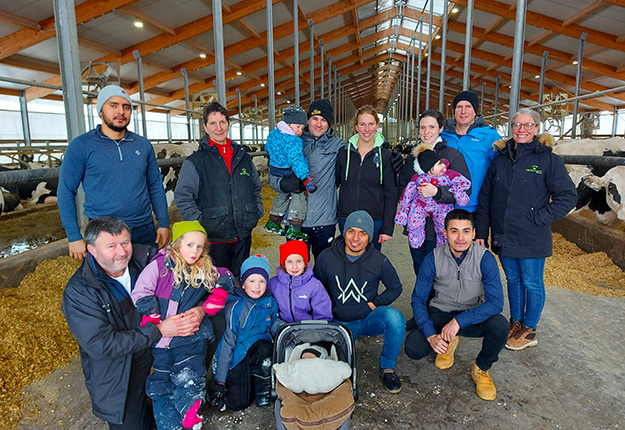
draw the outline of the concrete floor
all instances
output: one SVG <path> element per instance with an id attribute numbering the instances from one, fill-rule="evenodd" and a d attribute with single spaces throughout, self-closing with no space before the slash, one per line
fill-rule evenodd
<path id="1" fill-rule="evenodd" d="M 434 367 L 434 357 L 415 362 L 400 354 L 396 369 L 403 382 L 403 391 L 397 395 L 386 394 L 377 372 L 382 338 L 361 338 L 356 343 L 359 400 L 352 419 L 352 429 L 454 429 L 458 428 L 477 429 L 611 429 L 625 427 L 625 344 L 622 340 L 625 329 L 625 300 L 586 295 L 560 287 L 548 287 L 547 300 L 538 331 L 539 346 L 519 352 L 504 350 L 490 373 L 499 392 L 496 401 L 487 402 L 478 398 L 469 372 L 480 347 L 480 340 L 461 338 L 453 368 L 442 371 Z M 39 414 L 27 413 L 18 429 L 108 429 L 106 425 L 92 415 L 79 361 L 76 359 L 68 366 L 29 387 L 27 396 Z M 212 408 L 204 408 L 205 428 L 236 429 L 269 429 L 275 426 L 272 409 L 252 406 L 243 412 L 218 412 Z M 406 237 L 397 230 L 393 240 L 383 246 L 383 251 L 394 263 L 404 285 L 404 292 L 394 305 L 408 318 L 412 315 L 410 308 L 410 297 L 415 281 Z M 254 251 L 265 253 L 273 264 L 278 261 L 278 248 L 281 238 L 275 237 L 273 247 Z"/>

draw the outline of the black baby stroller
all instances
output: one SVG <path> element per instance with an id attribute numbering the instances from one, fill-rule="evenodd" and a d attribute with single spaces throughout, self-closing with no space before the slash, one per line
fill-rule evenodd
<path id="1" fill-rule="evenodd" d="M 351 376 L 337 387 L 332 393 L 320 394 L 321 398 L 339 393 L 348 397 L 342 399 L 348 403 L 341 401 L 337 402 L 330 397 L 324 401 L 331 402 L 333 407 L 343 403 L 347 406 L 343 409 L 339 406 L 339 412 L 328 417 L 324 417 L 325 424 L 316 426 L 311 422 L 302 423 L 296 418 L 291 419 L 283 417 L 281 413 L 282 405 L 281 400 L 278 398 L 276 372 L 272 372 L 271 382 L 272 392 L 272 397 L 275 401 L 276 424 L 278 429 L 309 428 L 332 428 L 332 423 L 337 422 L 341 423 L 337 427 L 342 430 L 348 429 L 351 415 L 357 399 L 356 364 L 354 342 L 351 332 L 347 326 L 334 322 L 306 320 L 305 321 L 286 324 L 279 329 L 275 338 L 273 357 L 273 363 L 284 363 L 299 357 L 291 357 L 291 353 L 298 352 L 304 344 L 323 345 L 324 349 L 330 351 L 335 359 L 347 364 L 351 369 Z M 329 375 L 318 375 L 321 380 Z M 279 389 L 284 393 L 285 388 L 279 385 Z M 325 408 L 318 403 L 318 407 Z M 333 417 L 339 421 L 332 421 Z M 346 415 L 348 420 L 344 421 Z M 341 366 L 346 367 L 341 362 Z"/>

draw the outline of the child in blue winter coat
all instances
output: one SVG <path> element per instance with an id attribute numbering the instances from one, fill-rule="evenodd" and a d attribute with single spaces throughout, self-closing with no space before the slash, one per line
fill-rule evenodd
<path id="1" fill-rule="evenodd" d="M 415 156 L 414 166 L 415 174 L 405 189 L 399 203 L 399 209 L 395 218 L 395 224 L 403 225 L 407 228 L 410 246 L 415 249 L 421 247 L 425 240 L 425 234 L 426 217 L 431 217 L 436 234 L 436 245 L 440 246 L 446 242 L 444 234 L 445 228 L 444 224 L 446 215 L 455 207 L 450 203 L 442 203 L 435 201 L 433 197 L 422 197 L 418 190 L 423 184 L 430 183 L 438 187 L 448 187 L 458 205 L 463 207 L 470 201 L 467 191 L 471 186 L 471 181 L 459 173 L 448 168 L 449 162 L 435 152 L 426 144 L 420 144 L 412 151 Z"/>
<path id="2" fill-rule="evenodd" d="M 308 249 L 306 243 L 299 241 L 288 241 L 280 246 L 280 266 L 276 271 L 276 276 L 270 279 L 269 288 L 274 299 L 278 302 L 281 319 L 288 323 L 306 320 L 332 320 L 332 302 L 322 283 L 314 277 L 312 268 L 308 263 Z"/>
<path id="3" fill-rule="evenodd" d="M 307 235 L 300 230 L 306 216 L 307 208 L 307 196 L 305 190 L 312 194 L 318 188 L 310 176 L 308 163 L 303 152 L 303 141 L 300 137 L 307 123 L 307 114 L 301 107 L 291 106 L 283 110 L 283 120 L 278 123 L 276 128 L 269 133 L 265 147 L 269 155 L 269 175 L 285 178 L 292 177 L 300 184 L 295 192 L 286 192 L 281 189 L 274 189 L 278 193 L 273 202 L 265 229 L 270 232 L 286 236 L 288 240 L 307 240 Z M 281 222 L 286 213 L 289 226 L 288 231 L 281 227 Z M 284 178 L 280 183 L 287 183 Z"/>
<path id="4" fill-rule="evenodd" d="M 204 229 L 198 221 L 185 221 L 173 224 L 171 248 L 160 251 L 139 275 L 131 297 L 139 313 L 143 314 L 142 326 L 149 323 L 157 324 L 161 321 L 174 315 L 189 313 L 203 304 L 204 311 L 212 316 L 224 307 L 228 292 L 218 286 L 219 275 L 229 273 L 226 269 L 216 268 L 208 254 L 207 237 Z M 162 337 L 152 349 L 154 371 L 147 379 L 146 392 L 153 401 L 155 419 L 159 430 L 186 428 L 201 429 L 202 417 L 197 414 L 205 396 L 205 359 L 207 344 L 215 338 L 210 318 L 203 318 L 198 330 L 194 335 L 183 337 Z"/>
<path id="5" fill-rule="evenodd" d="M 241 288 L 236 288 L 225 307 L 226 329 L 213 358 L 212 367 L 213 378 L 209 385 L 207 398 L 212 405 L 224 410 L 238 411 L 246 408 L 255 400 L 257 406 L 268 406 L 271 402 L 270 396 L 271 386 L 270 374 L 271 370 L 273 347 L 272 337 L 282 323 L 278 316 L 278 303 L 270 296 L 267 286 L 270 270 L 270 265 L 265 255 L 255 255 L 245 260 L 241 267 Z"/>

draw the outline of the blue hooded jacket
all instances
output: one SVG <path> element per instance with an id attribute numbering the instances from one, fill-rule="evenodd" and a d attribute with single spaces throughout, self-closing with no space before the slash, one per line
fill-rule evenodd
<path id="1" fill-rule="evenodd" d="M 501 139 L 501 136 L 491 127 L 485 124 L 483 115 L 477 115 L 474 122 L 469 129 L 466 135 L 458 136 L 455 131 L 455 127 L 456 123 L 455 119 L 447 119 L 444 124 L 444 129 L 441 133 L 441 137 L 447 141 L 447 146 L 458 150 L 463 156 L 469 169 L 472 190 L 469 203 L 463 208 L 470 212 L 475 212 L 478 206 L 478 196 L 487 170 L 495 154 L 492 146 L 495 141 Z M 457 204 L 456 208 L 461 208 Z"/>

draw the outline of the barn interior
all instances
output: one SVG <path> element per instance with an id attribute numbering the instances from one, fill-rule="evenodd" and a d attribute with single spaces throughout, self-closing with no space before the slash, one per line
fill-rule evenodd
<path id="1" fill-rule="evenodd" d="M 334 107 L 334 128 L 345 140 L 352 135 L 352 119 L 357 108 L 370 103 L 380 113 L 382 135 L 398 150 L 409 148 L 418 141 L 417 115 L 428 107 L 440 110 L 445 117 L 453 116 L 452 101 L 457 92 L 468 89 L 478 92 L 481 114 L 503 136 L 509 136 L 510 113 L 524 106 L 541 111 L 541 131 L 551 134 L 564 145 L 583 137 L 599 143 L 585 143 L 563 157 L 568 164 L 598 166 L 605 170 L 624 164 L 625 139 L 625 0 L 320 0 L 316 1 L 160 0 L 0 0 L 0 167 L 0 187 L 22 186 L 29 191 L 16 199 L 22 208 L 0 217 L 0 291 L 7 295 L 0 326 L 13 335 L 0 355 L 17 367 L 6 366 L 0 386 L 0 428 L 105 428 L 91 413 L 76 357 L 77 349 L 60 313 L 60 292 L 77 264 L 67 256 L 67 241 L 55 206 L 51 185 L 36 188 L 43 181 L 55 182 L 67 143 L 101 123 L 94 111 L 98 90 L 109 84 L 119 85 L 131 95 L 135 107 L 129 129 L 151 140 L 171 160 L 158 160 L 165 171 L 180 164 L 204 134 L 200 111 L 210 101 L 222 102 L 231 115 L 230 137 L 249 146 L 261 168 L 267 168 L 262 146 L 286 107 L 295 104 L 307 109 L 313 99 L 328 98 Z M 380 341 L 361 344 L 363 391 L 354 422 L 354 428 L 412 428 L 419 422 L 431 428 L 554 428 L 618 428 L 624 424 L 625 396 L 616 388 L 625 384 L 621 363 L 622 346 L 616 345 L 602 357 L 593 352 L 613 343 L 625 326 L 625 275 L 625 222 L 617 218 L 606 226 L 590 210 L 570 215 L 554 226 L 556 254 L 548 263 L 549 299 L 545 341 L 560 352 L 534 351 L 527 357 L 506 357 L 499 374 L 502 394 L 494 406 L 485 407 L 472 398 L 471 380 L 462 381 L 462 368 L 438 377 L 404 357 L 399 369 L 411 392 L 399 401 L 377 392 L 374 363 Z M 206 424 L 226 428 L 269 428 L 273 414 L 255 409 L 238 416 L 206 412 L 213 418 Z M 401 231 L 396 233 L 397 240 L 387 250 L 405 268 L 399 271 L 405 287 L 400 310 L 410 316 L 410 296 L 414 280 Z M 253 246 L 276 260 L 278 242 L 259 231 Z M 35 334 L 48 320 L 54 326 L 42 347 Z M 40 290 L 50 297 L 35 308 L 25 306 Z M 468 364 L 477 345 L 470 344 L 464 354 Z M 25 308 L 39 317 L 22 319 Z M 563 326 L 576 328 L 558 337 Z M 611 157 L 602 156 L 609 145 Z"/>

